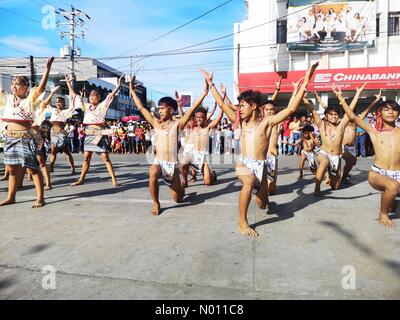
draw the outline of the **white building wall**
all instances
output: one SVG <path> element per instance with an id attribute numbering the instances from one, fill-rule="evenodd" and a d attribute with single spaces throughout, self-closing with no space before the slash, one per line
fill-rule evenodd
<path id="1" fill-rule="evenodd" d="M 276 20 L 263 26 L 247 31 L 243 30 L 287 15 L 286 0 L 248 0 L 249 6 L 248 19 L 240 23 L 235 24 L 234 28 L 235 32 L 241 32 L 234 37 L 234 47 L 240 46 L 241 49 L 234 51 L 234 78 L 236 82 L 240 73 L 249 73 L 283 71 L 292 71 L 305 70 L 315 61 L 322 61 L 321 68 L 333 69 L 340 68 L 353 68 L 382 67 L 400 65 L 400 36 L 387 37 L 389 12 L 400 12 L 400 0 L 377 0 L 377 13 L 380 18 L 380 36 L 376 41 L 376 48 L 360 51 L 318 54 L 308 53 L 288 52 L 285 44 L 276 44 Z M 250 45 L 261 45 L 265 46 L 248 49 L 242 48 Z"/>

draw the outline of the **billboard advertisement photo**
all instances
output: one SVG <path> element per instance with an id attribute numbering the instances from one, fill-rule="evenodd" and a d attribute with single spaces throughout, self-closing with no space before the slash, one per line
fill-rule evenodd
<path id="1" fill-rule="evenodd" d="M 375 46 L 376 32 L 376 0 L 335 0 L 325 2 L 312 0 L 288 0 L 288 24 L 287 47 L 289 51 L 316 52 L 329 52 L 362 50 Z"/>

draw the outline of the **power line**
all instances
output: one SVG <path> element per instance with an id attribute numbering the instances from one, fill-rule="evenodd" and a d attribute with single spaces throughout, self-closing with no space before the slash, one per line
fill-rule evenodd
<path id="1" fill-rule="evenodd" d="M 147 56 L 143 55 L 141 59 L 135 62 L 138 62 L 148 57 L 153 56 L 157 56 L 160 54 L 173 52 L 177 52 L 192 48 L 209 43 L 224 39 L 232 36 L 236 34 L 243 33 L 277 21 L 308 9 L 326 2 L 330 0 L 323 0 L 314 4 L 296 11 L 287 14 L 283 16 L 263 23 L 246 29 L 216 38 L 199 43 L 192 45 L 173 50 L 170 50 L 156 53 L 147 55 Z"/>
<path id="2" fill-rule="evenodd" d="M 20 17 L 31 21 L 35 23 L 37 23 L 41 25 L 41 22 L 39 21 L 28 17 L 20 14 L 11 10 L 3 8 L 4 7 L 0 7 L 0 11 L 1 10 L 5 11 L 9 13 Z"/>
<path id="3" fill-rule="evenodd" d="M 22 53 L 27 56 L 29 56 L 31 55 L 27 53 L 18 49 L 13 48 L 4 44 L 0 42 L 0 45 L 9 49 L 17 52 Z"/>
<path id="4" fill-rule="evenodd" d="M 193 19 L 169 31 L 145 43 L 139 46 L 120 55 L 121 56 L 132 52 L 136 50 L 144 47 L 174 32 L 205 16 L 214 11 L 226 5 L 231 2 L 233 0 L 229 0 L 225 2 L 212 9 Z M 113 61 L 114 58 L 109 59 Z"/>
<path id="5" fill-rule="evenodd" d="M 157 53 L 146 55 L 136 55 L 132 57 L 141 58 L 133 63 L 136 63 L 146 58 L 151 57 L 170 56 L 177 55 L 181 55 L 201 53 L 217 52 L 222 51 L 249 49 L 253 48 L 270 46 L 277 45 L 276 41 L 270 43 L 266 43 L 258 45 L 246 46 L 240 46 L 240 48 L 235 46 L 223 46 L 206 48 L 202 49 L 172 52 L 173 51 L 168 51 Z M 125 68 L 131 64 L 120 66 L 115 68 L 118 69 Z M 376 32 L 364 34 L 367 35 L 372 35 L 377 34 Z M 352 44 L 349 45 L 354 48 L 358 44 L 356 43 Z M 379 33 L 382 34 L 387 34 L 387 30 Z M 300 53 L 303 51 L 291 51 L 296 53 Z M 97 60 L 104 60 L 101 58 L 97 58 Z M 321 53 L 320 51 L 315 53 Z M 395 41 L 400 41 L 396 39 Z M 124 59 L 126 58 L 128 57 L 124 57 Z"/>

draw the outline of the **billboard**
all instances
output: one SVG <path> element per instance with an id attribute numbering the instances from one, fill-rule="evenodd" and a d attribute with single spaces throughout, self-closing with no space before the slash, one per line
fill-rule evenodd
<path id="1" fill-rule="evenodd" d="M 186 92 L 180 92 L 179 95 L 181 97 L 182 101 L 182 109 L 185 114 L 191 107 L 192 105 L 192 93 Z"/>
<path id="2" fill-rule="evenodd" d="M 375 47 L 376 31 L 376 0 L 332 0 L 328 1 L 304 0 L 288 0 L 288 9 L 287 46 L 289 51 L 315 52 L 330 52 L 363 50 L 367 48 Z"/>
<path id="3" fill-rule="evenodd" d="M 355 90 L 360 87 L 363 83 L 367 82 L 366 90 L 396 90 L 400 88 L 400 66 L 394 66 L 392 67 L 351 68 L 341 69 L 333 69 L 327 70 L 317 69 L 311 80 L 308 91 L 313 91 L 324 92 L 331 91 L 333 85 L 337 85 L 344 91 L 348 91 Z M 304 77 L 306 70 L 302 71 L 274 72 L 239 74 L 239 88 L 241 92 L 248 89 L 258 90 L 264 93 L 273 93 L 280 78 L 282 75 L 281 93 L 289 93 L 293 92 L 293 83 Z"/>

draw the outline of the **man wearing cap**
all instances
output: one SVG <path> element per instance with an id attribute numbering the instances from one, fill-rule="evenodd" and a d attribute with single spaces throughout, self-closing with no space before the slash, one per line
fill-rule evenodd
<path id="1" fill-rule="evenodd" d="M 161 98 L 158 103 L 159 109 L 159 119 L 153 117 L 149 111 L 145 109 L 141 101 L 135 91 L 135 76 L 130 83 L 130 93 L 136 105 L 145 118 L 153 127 L 155 131 L 156 156 L 149 172 L 150 179 L 149 183 L 150 193 L 154 203 L 151 213 L 157 217 L 160 213 L 159 190 L 158 179 L 161 177 L 170 188 L 174 201 L 178 203 L 182 202 L 185 192 L 184 188 L 180 180 L 178 166 L 178 142 L 179 132 L 185 127 L 194 111 L 202 102 L 208 93 L 208 87 L 207 85 L 202 95 L 194 103 L 190 110 L 179 120 L 174 120 L 173 115 L 178 107 L 177 101 L 170 97 Z"/>

